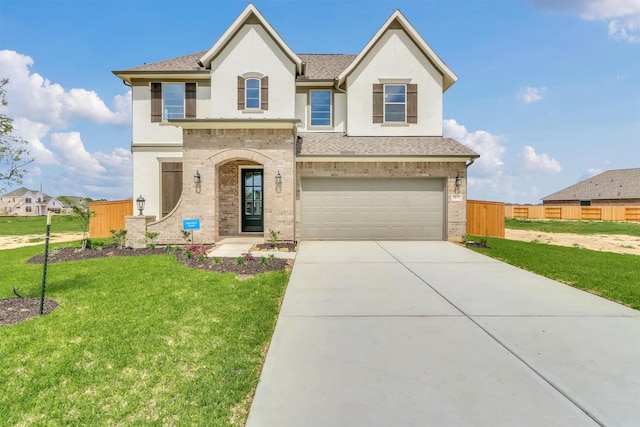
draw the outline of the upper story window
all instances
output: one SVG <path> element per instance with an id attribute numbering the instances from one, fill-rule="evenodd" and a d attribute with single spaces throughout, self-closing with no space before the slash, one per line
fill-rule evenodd
<path id="1" fill-rule="evenodd" d="M 312 90 L 310 93 L 310 126 L 331 126 L 332 122 L 332 92 L 329 90 Z"/>
<path id="2" fill-rule="evenodd" d="M 386 84 L 384 87 L 384 122 L 405 122 L 406 114 L 406 85 L 402 84 Z"/>
<path id="3" fill-rule="evenodd" d="M 25 198 L 25 203 L 32 203 L 32 199 L 30 198 Z"/>
<path id="4" fill-rule="evenodd" d="M 163 85 L 163 120 L 184 118 L 185 94 L 184 85 L 172 83 Z"/>
<path id="5" fill-rule="evenodd" d="M 260 88 L 261 84 L 260 79 L 254 78 L 250 78 L 245 80 L 245 109 L 260 109 Z"/>
<path id="6" fill-rule="evenodd" d="M 153 82 L 151 85 L 151 122 L 159 122 L 171 119 L 196 118 L 196 83 L 161 83 Z"/>
<path id="7" fill-rule="evenodd" d="M 373 84 L 373 123 L 379 123 L 400 124 L 404 123 L 411 124 L 417 123 L 417 84 L 401 83 L 388 83 L 384 84 Z"/>
<path id="8" fill-rule="evenodd" d="M 268 76 L 263 76 L 258 73 L 244 73 L 246 74 L 237 77 L 237 110 L 268 110 Z"/>

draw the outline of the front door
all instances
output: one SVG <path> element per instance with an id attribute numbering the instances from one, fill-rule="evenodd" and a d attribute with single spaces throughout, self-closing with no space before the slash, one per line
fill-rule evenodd
<path id="1" fill-rule="evenodd" d="M 241 228 L 243 232 L 263 232 L 263 169 L 242 169 L 242 226 Z"/>

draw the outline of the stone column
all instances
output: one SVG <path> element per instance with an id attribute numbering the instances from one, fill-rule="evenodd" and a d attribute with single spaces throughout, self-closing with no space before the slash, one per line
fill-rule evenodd
<path id="1" fill-rule="evenodd" d="M 156 216 L 150 216 L 139 215 L 135 216 L 125 216 L 125 227 L 127 231 L 125 242 L 126 247 L 137 249 L 146 247 L 145 238 L 144 236 L 147 230 L 147 225 L 156 220 Z"/>

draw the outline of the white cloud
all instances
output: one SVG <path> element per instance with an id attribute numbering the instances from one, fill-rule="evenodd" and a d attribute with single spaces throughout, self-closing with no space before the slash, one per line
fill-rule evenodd
<path id="1" fill-rule="evenodd" d="M 50 130 L 49 127 L 41 123 L 33 122 L 23 117 L 19 117 L 13 121 L 15 134 L 20 136 L 23 140 L 28 141 L 28 148 L 31 156 L 34 160 L 35 163 L 43 165 L 52 164 L 59 164 L 53 152 L 46 147 L 41 140 L 41 139 L 47 135 Z"/>
<path id="2" fill-rule="evenodd" d="M 105 167 L 101 165 L 99 161 L 88 152 L 86 150 L 78 132 L 70 132 L 66 133 L 55 133 L 51 134 L 52 145 L 64 160 L 65 168 L 70 171 L 89 176 L 99 174 L 106 171 Z"/>
<path id="3" fill-rule="evenodd" d="M 479 172 L 483 176 L 494 176 L 501 173 L 504 164 L 502 157 L 506 150 L 502 144 L 504 137 L 492 134 L 482 130 L 471 132 L 468 131 L 465 126 L 459 124 L 453 119 L 443 121 L 443 132 L 445 136 L 453 138 L 480 154 L 481 157 L 474 162 L 474 172 Z"/>
<path id="4" fill-rule="evenodd" d="M 614 39 L 626 41 L 633 43 L 640 43 L 640 1 L 636 0 L 529 0 L 539 9 L 550 12 L 558 12 L 574 14 L 585 20 L 593 20 L 608 21 L 609 35 Z"/>
<path id="5" fill-rule="evenodd" d="M 3 77 L 9 78 L 9 83 L 6 88 L 10 114 L 15 118 L 22 117 L 34 122 L 41 123 L 52 128 L 61 129 L 66 128 L 71 120 L 84 120 L 99 124 L 128 125 L 131 121 L 131 110 L 130 93 L 116 96 L 113 101 L 114 110 L 108 108 L 95 91 L 78 88 L 66 90 L 59 84 L 53 83 L 39 74 L 31 72 L 30 68 L 35 64 L 32 58 L 11 50 L 0 50 L 0 67 Z"/>
<path id="6" fill-rule="evenodd" d="M 519 156 L 520 158 L 520 167 L 522 171 L 536 173 L 538 172 L 556 174 L 560 172 L 562 168 L 559 162 L 548 155 L 544 153 L 540 154 L 536 153 L 534 148 L 530 146 L 525 146 Z"/>
<path id="7" fill-rule="evenodd" d="M 535 87 L 531 87 L 527 86 L 520 89 L 520 91 L 517 95 L 518 99 L 525 103 L 530 103 L 537 102 L 542 100 L 547 89 L 546 87 L 537 88 Z"/>

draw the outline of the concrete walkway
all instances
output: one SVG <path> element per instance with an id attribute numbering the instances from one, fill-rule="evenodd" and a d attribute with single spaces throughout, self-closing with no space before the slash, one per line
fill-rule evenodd
<path id="1" fill-rule="evenodd" d="M 640 426 L 640 312 L 516 268 L 447 242 L 302 242 L 248 420 L 248 427 L 333 426 Z"/>

